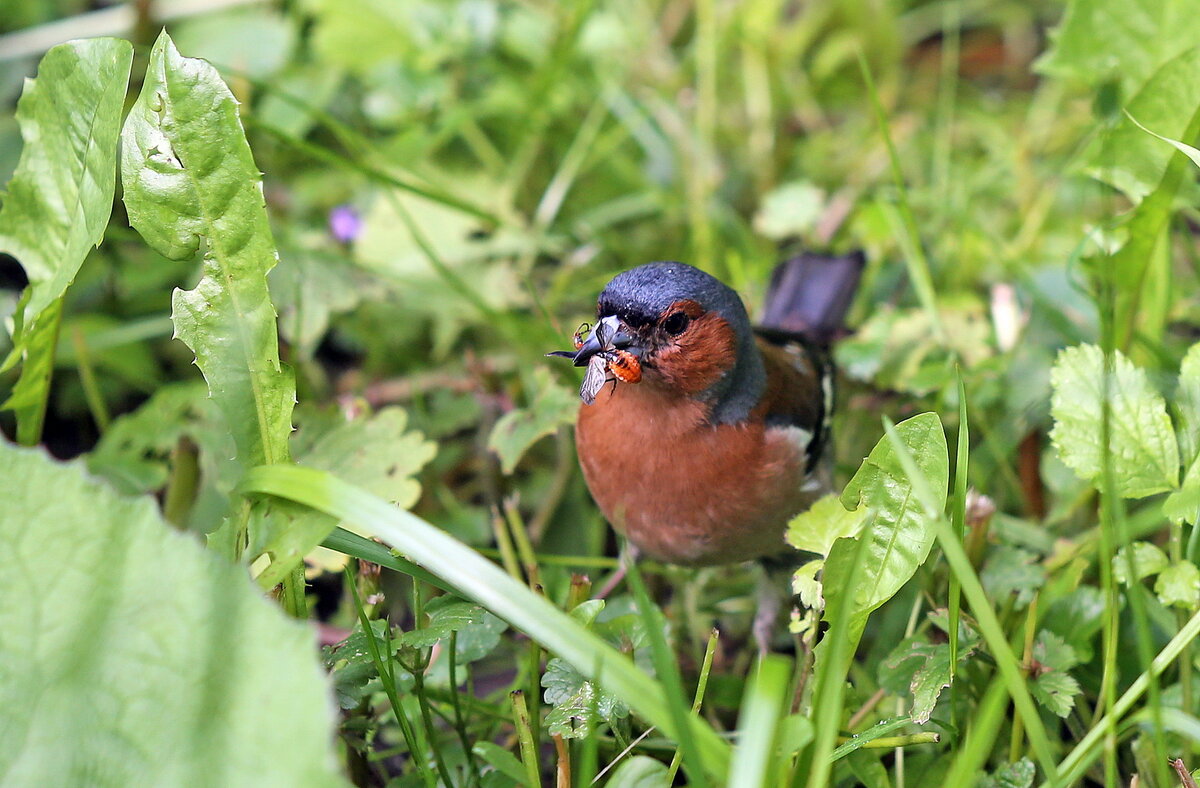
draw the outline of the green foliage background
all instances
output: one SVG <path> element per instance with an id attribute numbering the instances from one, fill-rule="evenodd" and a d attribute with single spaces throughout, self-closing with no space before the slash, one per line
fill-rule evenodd
<path id="1" fill-rule="evenodd" d="M 957 785 L 1174 784 L 1167 758 L 1200 767 L 1193 639 L 1200 625 L 1200 373 L 1195 144 L 1200 133 L 1200 21 L 1186 0 L 934 2 L 915 0 L 618 0 L 590 2 L 291 0 L 185 12 L 170 2 L 131 5 L 132 23 L 78 1 L 12 0 L 0 21 L 0 252 L 0 431 L 75 463 L 66 467 L 0 442 L 6 489 L 0 499 L 0 620 L 33 638 L 86 620 L 107 637 L 48 643 L 46 664 L 0 637 L 0 700 L 43 669 L 47 696 L 3 703 L 0 731 L 52 731 L 56 713 L 150 702 L 173 685 L 139 678 L 112 635 L 136 624 L 166 642 L 208 638 L 217 621 L 245 616 L 229 672 L 247 681 L 273 663 L 283 686 L 243 709 L 213 673 L 180 706 L 215 704 L 250 730 L 297 725 L 297 737 L 221 743 L 182 723 L 177 746 L 236 762 L 224 784 L 333 780 L 332 762 L 356 785 L 547 785 L 564 762 L 574 784 L 643 785 Z M 578 475 L 571 438 L 577 379 L 542 353 L 563 346 L 613 273 L 651 259 L 684 259 L 729 281 L 755 310 L 777 260 L 810 249 L 865 252 L 868 263 L 837 357 L 843 376 L 835 430 L 839 501 L 830 498 L 793 523 L 799 601 L 780 655 L 758 662 L 748 639 L 759 571 L 748 567 L 695 571 L 649 565 L 601 604 L 589 597 L 615 567 L 615 545 Z M 328 686 L 307 667 L 313 649 L 280 612 L 255 603 L 265 591 L 288 613 L 325 626 Z M 94 730 L 151 750 L 161 727 L 116 716 Z M 42 750 L 0 750 L 0 782 L 43 773 Z M 136 509 L 128 553 L 90 554 L 98 523 L 114 528 Z M 133 775 L 186 783 L 186 762 L 168 758 Z M 117 752 L 100 739 L 78 749 L 80 773 Z M 147 664 L 187 672 L 195 655 L 157 649 Z M 113 565 L 163 544 L 165 570 Z M 124 596 L 161 576 L 163 611 Z M 62 585 L 30 582 L 32 567 L 62 567 Z M 53 49 L 62 19 L 82 42 Z M 308 754 L 296 776 L 270 765 Z M 138 781 L 101 768 L 98 785 Z M 113 696 L 97 693 L 88 675 L 113 682 Z M 213 609 L 193 611 L 216 588 Z"/>

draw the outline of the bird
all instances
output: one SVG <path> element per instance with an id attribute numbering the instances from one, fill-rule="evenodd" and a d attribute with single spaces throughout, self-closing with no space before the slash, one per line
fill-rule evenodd
<path id="1" fill-rule="evenodd" d="M 788 522 L 831 489 L 829 451 L 834 372 L 828 348 L 840 327 L 860 278 L 864 258 L 856 253 L 845 257 L 803 255 L 781 263 L 773 274 L 760 327 L 754 328 L 739 294 L 715 277 L 686 263 L 667 261 L 644 264 L 616 275 L 598 295 L 595 328 L 576 334 L 575 351 L 555 351 L 587 369 L 575 429 L 576 450 L 587 487 L 604 516 L 639 554 L 666 563 L 700 567 L 769 558 L 791 550 L 783 538 Z"/>

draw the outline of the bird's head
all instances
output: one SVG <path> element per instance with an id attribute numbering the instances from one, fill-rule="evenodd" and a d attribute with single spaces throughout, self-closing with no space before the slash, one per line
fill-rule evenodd
<path id="1" fill-rule="evenodd" d="M 574 357 L 579 366 L 608 346 L 627 350 L 639 359 L 644 377 L 639 385 L 653 386 L 668 395 L 701 400 L 710 406 L 710 422 L 727 423 L 743 420 L 757 403 L 765 385 L 764 365 L 756 346 L 748 315 L 740 298 L 731 288 L 701 270 L 679 262 L 652 262 L 624 272 L 613 278 L 598 297 L 596 328 Z"/>

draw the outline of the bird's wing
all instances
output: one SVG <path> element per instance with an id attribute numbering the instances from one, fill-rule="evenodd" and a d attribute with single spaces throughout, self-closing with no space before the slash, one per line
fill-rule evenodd
<path id="1" fill-rule="evenodd" d="M 766 389 L 756 411 L 765 421 L 768 427 L 788 430 L 806 456 L 806 469 L 811 472 L 816 466 L 827 445 L 833 402 L 833 369 L 826 353 L 820 348 L 797 337 L 779 332 L 760 331 L 758 342 L 766 370 Z"/>

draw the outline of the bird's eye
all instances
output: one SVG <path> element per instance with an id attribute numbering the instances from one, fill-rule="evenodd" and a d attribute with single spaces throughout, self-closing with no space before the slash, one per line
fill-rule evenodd
<path id="1" fill-rule="evenodd" d="M 681 334 L 688 326 L 690 320 L 687 314 L 683 312 L 674 312 L 665 319 L 662 324 L 664 330 L 669 334 L 673 336 Z"/>

